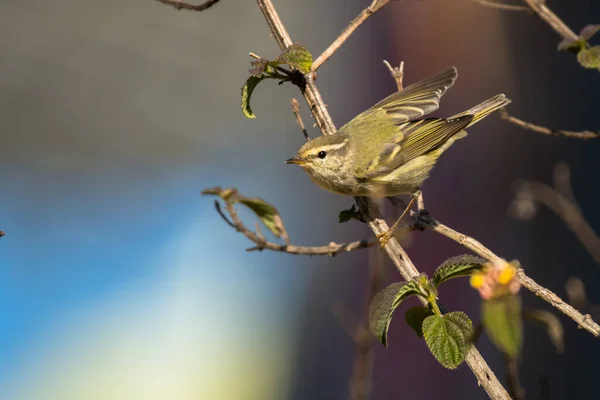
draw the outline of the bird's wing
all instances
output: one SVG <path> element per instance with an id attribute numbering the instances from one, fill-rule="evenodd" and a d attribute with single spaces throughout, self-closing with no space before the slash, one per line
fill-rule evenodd
<path id="1" fill-rule="evenodd" d="M 446 141 L 469 125 L 473 117 L 471 114 L 454 119 L 450 119 L 430 118 L 416 121 L 412 121 L 402 124 L 398 128 L 398 132 L 394 138 L 387 142 L 379 144 L 379 148 L 375 157 L 366 167 L 362 174 L 361 178 L 373 178 L 387 174 L 393 171 L 402 165 L 413 159 L 428 153 L 442 146 Z"/>
<path id="2" fill-rule="evenodd" d="M 418 119 L 438 109 L 440 100 L 444 94 L 454 83 L 457 77 L 457 71 L 455 67 L 452 67 L 433 76 L 413 84 L 387 97 L 362 114 L 367 114 L 379 110 L 383 110 L 392 118 L 395 123 L 402 123 Z"/>

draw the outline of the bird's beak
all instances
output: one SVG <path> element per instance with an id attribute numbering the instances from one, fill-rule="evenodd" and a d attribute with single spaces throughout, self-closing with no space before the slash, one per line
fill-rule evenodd
<path id="1" fill-rule="evenodd" d="M 294 157 L 286 160 L 285 159 L 285 163 L 288 164 L 292 164 L 301 165 L 306 163 L 306 161 L 301 159 L 297 156 Z"/>

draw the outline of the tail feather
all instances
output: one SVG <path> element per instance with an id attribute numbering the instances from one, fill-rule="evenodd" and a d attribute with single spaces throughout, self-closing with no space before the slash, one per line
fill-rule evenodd
<path id="1" fill-rule="evenodd" d="M 486 117 L 493 112 L 504 107 L 512 101 L 503 94 L 499 94 L 491 98 L 468 110 L 453 116 L 448 119 L 453 119 L 461 117 L 468 115 L 472 115 L 473 119 L 467 127 L 471 126 L 482 119 Z"/>

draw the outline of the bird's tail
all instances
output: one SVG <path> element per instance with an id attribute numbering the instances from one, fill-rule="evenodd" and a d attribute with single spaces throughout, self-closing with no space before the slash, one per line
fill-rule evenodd
<path id="1" fill-rule="evenodd" d="M 512 101 L 503 94 L 499 94 L 491 98 L 468 110 L 453 116 L 448 119 L 453 119 L 461 117 L 468 115 L 472 115 L 473 119 L 467 127 L 471 126 L 482 119 L 486 117 L 491 113 L 509 104 Z"/>

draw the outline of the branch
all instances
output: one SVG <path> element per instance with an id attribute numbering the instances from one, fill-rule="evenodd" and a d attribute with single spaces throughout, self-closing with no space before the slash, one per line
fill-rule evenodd
<path id="1" fill-rule="evenodd" d="M 389 3 L 390 0 L 373 0 L 370 6 L 364 9 L 344 30 L 339 36 L 312 64 L 312 71 L 314 72 L 335 53 L 359 26 L 369 17 Z"/>
<path id="2" fill-rule="evenodd" d="M 565 164 L 559 164 L 555 169 L 555 186 L 554 188 L 539 182 L 522 182 L 517 191 L 517 195 L 513 204 L 513 214 L 522 219 L 529 219 L 535 214 L 536 202 L 540 202 L 552 210 L 570 229 L 574 233 L 590 254 L 595 261 L 600 265 L 600 239 L 586 220 L 580 208 L 573 197 L 570 181 L 570 172 L 568 168 Z"/>
<path id="3" fill-rule="evenodd" d="M 398 91 L 401 91 L 403 88 L 404 66 L 404 62 L 402 61 L 399 66 L 400 67 L 392 67 L 388 61 L 384 60 L 384 63 L 388 68 L 397 85 Z"/>
<path id="4" fill-rule="evenodd" d="M 292 111 L 296 119 L 297 124 L 298 124 L 301 129 L 304 136 L 307 142 L 311 140 L 307 132 L 301 116 L 300 113 L 300 106 L 298 102 L 294 97 L 291 101 Z"/>
<path id="5" fill-rule="evenodd" d="M 564 22 L 545 5 L 545 1 L 541 0 L 523 0 L 535 14 L 549 25 L 553 29 L 564 39 L 575 41 L 579 39 L 578 35 L 573 32 Z"/>
<path id="6" fill-rule="evenodd" d="M 240 219 L 234 206 L 233 203 L 225 202 L 225 206 L 231 220 L 224 214 L 218 201 L 215 201 L 215 206 L 219 214 L 225 221 L 229 225 L 245 236 L 257 245 L 246 250 L 249 251 L 256 251 L 269 250 L 283 252 L 298 255 L 327 255 L 334 256 L 340 253 L 353 251 L 374 246 L 380 242 L 375 240 L 371 241 L 364 240 L 347 243 L 339 244 L 332 242 L 328 245 L 324 246 L 297 246 L 289 244 L 278 244 L 267 241 L 258 228 L 256 233 L 248 229 Z"/>
<path id="7" fill-rule="evenodd" d="M 504 388 L 477 349 L 473 346 L 466 356 L 465 361 L 491 399 L 511 399 Z M 313 73 L 305 74 L 306 86 L 303 93 L 309 107 L 317 125 L 325 136 L 336 133 L 336 128 L 330 116 L 315 84 Z M 271 0 L 256 0 L 265 18 L 274 38 L 282 51 L 293 43 L 290 37 L 273 5 Z M 405 281 L 418 277 L 419 273 L 398 241 L 393 236 L 384 248 Z M 381 235 L 389 230 L 389 226 L 382 217 L 378 207 L 369 198 L 356 197 L 355 199 L 361 211 L 369 216 L 369 226 L 376 235 Z"/>
<path id="8" fill-rule="evenodd" d="M 521 285 L 556 308 L 576 322 L 580 327 L 585 329 L 598 338 L 600 335 L 600 326 L 592 320 L 591 316 L 582 314 L 551 291 L 540 285 L 526 275 L 522 268 L 517 271 L 517 278 Z M 503 260 L 475 239 L 454 230 L 427 215 L 420 215 L 416 223 L 420 226 L 439 233 L 459 243 L 487 260 L 494 262 L 502 261 Z M 411 211 L 411 215 L 415 216 L 418 214 Z"/>
<path id="9" fill-rule="evenodd" d="M 211 7 L 221 0 L 208 0 L 201 4 L 197 5 L 192 4 L 179 0 L 156 0 L 162 3 L 171 6 L 179 10 L 183 9 L 195 11 L 203 11 Z"/>
<path id="10" fill-rule="evenodd" d="M 576 131 L 558 130 L 554 130 L 538 125 L 533 124 L 517 118 L 510 115 L 502 108 L 500 111 L 501 118 L 518 126 L 526 130 L 528 130 L 546 135 L 563 137 L 585 139 L 594 139 L 600 137 L 600 133 L 593 132 L 587 130 L 578 132 Z"/>
<path id="11" fill-rule="evenodd" d="M 468 0 L 470 1 L 485 6 L 506 11 L 528 12 L 532 12 L 532 10 L 526 6 L 508 5 L 488 0 Z"/>

